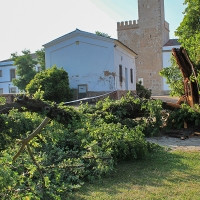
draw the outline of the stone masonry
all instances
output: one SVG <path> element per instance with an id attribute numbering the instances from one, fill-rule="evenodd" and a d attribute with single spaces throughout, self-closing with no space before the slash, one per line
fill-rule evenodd
<path id="1" fill-rule="evenodd" d="M 130 48 L 138 54 L 136 61 L 136 77 L 138 81 L 141 80 L 144 86 L 152 90 L 153 95 L 163 95 L 163 83 L 162 78 L 159 74 L 159 71 L 163 68 L 162 55 L 162 48 L 165 43 L 169 40 L 169 24 L 165 21 L 164 12 L 164 0 L 138 0 L 138 6 L 139 20 L 120 22 L 117 23 L 118 39 L 120 41 Z"/>

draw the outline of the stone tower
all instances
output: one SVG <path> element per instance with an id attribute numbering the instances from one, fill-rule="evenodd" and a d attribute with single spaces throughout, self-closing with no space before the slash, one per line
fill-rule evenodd
<path id="1" fill-rule="evenodd" d="M 138 0 L 138 8 L 139 20 L 120 22 L 117 23 L 118 39 L 120 41 L 130 48 L 138 54 L 138 58 L 136 60 L 136 66 L 137 68 L 136 73 L 137 80 L 142 82 L 144 86 L 152 90 L 153 95 L 163 95 L 163 81 L 161 76 L 159 76 L 159 71 L 163 68 L 162 48 L 165 43 L 169 40 L 169 24 L 165 21 L 164 12 L 164 0 Z"/>

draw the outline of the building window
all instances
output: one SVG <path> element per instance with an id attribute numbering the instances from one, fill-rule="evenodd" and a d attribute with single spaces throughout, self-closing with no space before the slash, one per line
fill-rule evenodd
<path id="1" fill-rule="evenodd" d="M 15 77 L 16 79 L 16 76 L 15 69 L 11 69 L 10 72 L 10 81 L 12 81 Z"/>
<path id="2" fill-rule="evenodd" d="M 41 67 L 38 67 L 38 72 L 40 72 L 41 71 Z"/>
<path id="3" fill-rule="evenodd" d="M 3 88 L 0 88 L 0 94 L 3 94 Z"/>
<path id="4" fill-rule="evenodd" d="M 0 77 L 2 77 L 2 70 L 0 70 Z"/>
<path id="5" fill-rule="evenodd" d="M 123 77 L 122 70 L 122 65 L 119 65 L 119 80 L 121 83 L 123 79 L 122 75 Z"/>
<path id="6" fill-rule="evenodd" d="M 132 84 L 133 82 L 133 69 L 130 69 L 130 78 Z"/>
<path id="7" fill-rule="evenodd" d="M 16 93 L 16 87 L 11 87 L 10 89 L 10 93 Z"/>

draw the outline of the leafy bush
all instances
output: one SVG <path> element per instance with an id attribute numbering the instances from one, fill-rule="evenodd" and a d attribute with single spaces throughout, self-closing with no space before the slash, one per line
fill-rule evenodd
<path id="1" fill-rule="evenodd" d="M 182 104 L 181 107 L 183 108 L 175 110 L 170 112 L 170 114 L 167 120 L 167 124 L 166 129 L 179 129 L 184 127 L 184 123 L 185 121 L 188 125 L 189 126 L 194 128 L 195 126 L 198 127 L 200 126 L 200 109 L 199 105 L 195 105 L 195 106 L 196 107 L 192 108 L 186 104 Z"/>
<path id="2" fill-rule="evenodd" d="M 166 79 L 166 83 L 169 84 L 170 90 L 170 95 L 173 96 L 179 96 L 179 97 L 183 95 L 184 93 L 184 89 L 183 78 L 180 70 L 179 67 L 176 62 L 174 57 L 171 57 L 170 62 L 171 60 L 171 66 L 169 67 L 164 68 L 160 71 L 160 75 Z"/>
<path id="3" fill-rule="evenodd" d="M 150 99 L 151 95 L 151 90 L 147 88 L 146 88 L 142 85 L 141 81 L 138 83 L 136 83 L 136 87 L 137 95 L 141 98 L 143 98 Z"/>
<path id="4" fill-rule="evenodd" d="M 68 74 L 63 68 L 59 69 L 55 66 L 52 67 L 52 68 L 42 71 L 41 72 L 36 74 L 34 77 L 26 87 L 26 91 L 30 93 L 31 94 L 35 94 L 35 96 L 41 98 L 45 100 L 54 101 L 58 103 L 63 102 L 65 102 L 71 100 L 72 96 L 69 86 Z"/>
<path id="5" fill-rule="evenodd" d="M 40 123 L 42 119 L 40 115 L 36 114 L 37 113 L 23 112 L 21 113 L 14 109 L 10 111 L 8 115 L 4 114 L 0 115 L 0 150 L 2 150 L 9 146 L 10 145 L 17 139 L 24 137 L 27 132 L 32 130 L 36 128 Z"/>
<path id="6" fill-rule="evenodd" d="M 21 147 L 13 141 L 17 138 L 25 138 L 42 120 L 43 115 L 26 112 L 18 114 L 17 110 L 13 110 L 7 115 L 0 115 L 4 121 L 5 126 L 1 131 L 2 137 L 6 136 L 6 139 L 2 142 L 4 149 L 0 153 L 1 158 L 0 162 L 1 186 L 0 199 L 67 199 L 69 193 L 83 185 L 85 181 L 91 181 L 113 171 L 117 163 L 123 160 L 140 159 L 144 157 L 153 147 L 147 143 L 144 137 L 144 132 L 153 132 L 160 124 L 159 118 L 158 114 L 160 110 L 160 101 L 152 101 L 149 103 L 145 100 L 135 98 L 129 94 L 119 101 L 115 101 L 108 99 L 98 102 L 95 106 L 83 105 L 77 110 L 72 107 L 67 107 L 60 104 L 59 108 L 63 107 L 69 112 L 73 119 L 64 124 L 60 124 L 56 121 L 52 121 L 35 137 L 30 141 L 30 148 L 33 155 L 34 159 L 25 151 L 17 158 L 16 162 L 12 162 L 13 157 L 19 149 Z M 147 118 L 135 119 L 139 112 L 144 112 Z M 37 168 L 36 161 L 41 169 Z M 76 116 L 78 111 L 79 117 Z"/>
<path id="7" fill-rule="evenodd" d="M 5 97 L 1 97 L 0 95 L 0 105 L 4 105 L 6 102 L 6 98 Z"/>
<path id="8" fill-rule="evenodd" d="M 30 145 L 35 159 L 39 162 L 44 179 L 44 185 L 36 167 L 26 151 L 17 160 L 12 166 L 10 161 L 19 148 L 18 145 L 1 152 L 1 157 L 4 158 L 1 164 L 4 168 L 4 172 L 9 173 L 9 177 L 2 172 L 3 185 L 2 187 L 1 200 L 5 197 L 20 198 L 27 197 L 37 199 L 63 199 L 71 191 L 80 187 L 87 180 L 91 181 L 98 177 L 99 177 L 112 171 L 116 163 L 121 160 L 142 158 L 146 154 L 148 150 L 147 142 L 145 141 L 140 127 L 130 130 L 120 124 L 108 124 L 99 119 L 93 124 L 91 123 L 91 119 L 84 117 L 81 122 L 74 122 L 74 125 L 70 124 L 67 130 L 64 126 L 53 121 L 36 137 L 32 141 Z M 78 127 L 75 130 L 74 126 Z"/>

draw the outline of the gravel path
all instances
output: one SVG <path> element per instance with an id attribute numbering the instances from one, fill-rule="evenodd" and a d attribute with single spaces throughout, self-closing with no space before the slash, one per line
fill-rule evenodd
<path id="1" fill-rule="evenodd" d="M 175 150 L 192 151 L 200 151 L 200 138 L 199 136 L 195 136 L 188 139 L 182 140 L 180 138 L 176 138 L 164 136 L 160 136 L 162 137 L 158 137 L 146 138 L 147 141 L 159 144 L 159 145 L 167 147 L 171 149 L 171 150 Z"/>

